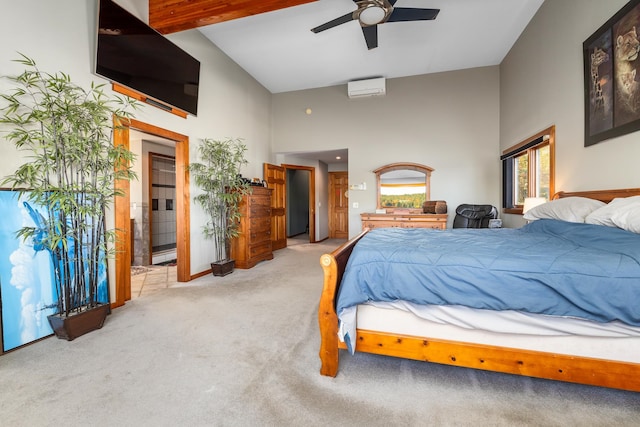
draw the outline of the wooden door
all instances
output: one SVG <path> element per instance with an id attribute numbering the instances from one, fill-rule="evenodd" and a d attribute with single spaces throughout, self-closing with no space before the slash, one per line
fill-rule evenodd
<path id="1" fill-rule="evenodd" d="M 329 238 L 342 238 L 347 239 L 349 235 L 348 226 L 348 172 L 329 172 L 329 222 Z"/>
<path id="2" fill-rule="evenodd" d="M 271 202 L 271 231 L 272 251 L 287 247 L 286 228 L 286 218 L 285 214 L 286 202 L 286 176 L 285 167 L 264 163 L 264 178 L 267 183 L 268 188 L 272 189 Z"/>

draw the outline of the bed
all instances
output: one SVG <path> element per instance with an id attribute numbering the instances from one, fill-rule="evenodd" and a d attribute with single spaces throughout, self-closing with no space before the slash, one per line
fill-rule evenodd
<path id="1" fill-rule="evenodd" d="M 540 308 L 535 313 L 499 306 L 497 310 L 481 303 L 479 307 L 450 306 L 446 303 L 424 304 L 426 309 L 435 308 L 435 320 L 418 312 L 423 308 L 419 302 L 396 300 L 393 294 L 383 300 L 362 302 L 351 295 L 351 302 L 345 303 L 337 297 L 350 298 L 347 288 L 342 289 L 343 277 L 355 275 L 345 269 L 357 243 L 370 233 L 366 230 L 329 254 L 322 255 L 320 261 L 325 275 L 318 313 L 321 341 L 320 347 L 321 375 L 337 376 L 340 353 L 363 352 L 492 371 L 628 390 L 640 392 L 640 308 L 622 307 L 627 313 L 595 312 L 592 306 L 601 306 L 613 310 L 627 301 L 638 301 L 640 291 L 625 289 L 636 284 L 640 287 L 640 276 L 635 276 L 640 269 L 640 261 L 625 254 L 618 257 L 616 263 L 626 265 L 616 280 L 618 300 L 611 303 L 599 302 L 607 299 L 606 291 L 594 300 L 578 304 L 587 315 L 585 319 L 570 312 L 553 315 Z M 616 201 L 638 199 L 640 189 L 612 190 L 556 193 L 553 201 L 587 199 L 598 201 L 604 209 L 592 208 L 590 212 L 598 221 L 582 226 L 584 230 L 609 228 L 622 232 L 627 244 L 635 251 L 635 233 L 604 225 L 610 218 L 597 218 L 597 212 L 611 211 Z M 350 321 L 339 319 L 337 308 L 344 314 L 344 305 L 355 304 L 356 310 L 351 312 L 353 325 L 345 327 Z M 547 223 L 557 228 L 559 220 L 542 216 L 531 228 L 547 228 Z M 590 272 L 600 269 L 594 261 L 584 266 Z M 487 298 L 502 302 L 506 299 L 499 295 Z M 487 278 L 479 273 L 477 281 L 487 283 Z M 495 330 L 484 325 L 485 320 L 489 325 L 501 325 Z M 607 267 L 601 267 L 603 276 L 609 275 Z M 482 230 L 490 236 L 499 230 Z M 443 307 L 454 312 L 437 313 Z M 572 230 L 561 239 L 577 234 Z M 472 320 L 468 320 L 466 312 L 470 312 Z M 521 334 L 521 326 L 529 331 Z M 433 229 L 430 233 L 444 233 Z M 483 318 L 477 324 L 475 318 Z M 632 214 L 637 218 L 637 209 Z"/>

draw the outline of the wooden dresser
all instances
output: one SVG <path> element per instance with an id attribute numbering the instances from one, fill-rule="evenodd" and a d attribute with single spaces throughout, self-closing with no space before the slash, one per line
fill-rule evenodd
<path id="1" fill-rule="evenodd" d="M 261 261 L 273 259 L 271 236 L 271 189 L 258 186 L 253 186 L 251 194 L 245 196 L 240 205 L 240 212 L 242 216 L 240 221 L 239 236 L 231 241 L 231 256 L 235 261 L 235 267 L 239 269 L 246 269 L 251 268 Z"/>
<path id="2" fill-rule="evenodd" d="M 369 228 L 369 229 L 394 227 L 407 228 L 421 228 L 446 229 L 448 214 L 399 214 L 389 213 L 385 214 L 367 213 L 361 213 L 362 229 Z"/>

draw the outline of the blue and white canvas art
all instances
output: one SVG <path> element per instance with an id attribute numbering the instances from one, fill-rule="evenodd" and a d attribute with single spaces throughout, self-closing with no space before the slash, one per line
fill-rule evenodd
<path id="1" fill-rule="evenodd" d="M 0 296 L 2 303 L 2 339 L 3 351 L 11 350 L 52 334 L 53 332 L 46 317 L 55 313 L 57 297 L 50 253 L 33 241 L 24 241 L 15 233 L 23 227 L 38 227 L 38 219 L 40 215 L 46 215 L 46 210 L 25 201 L 26 197 L 21 198 L 18 191 L 0 191 Z M 98 291 L 98 302 L 109 302 L 106 266 L 101 264 Z"/>
<path id="2" fill-rule="evenodd" d="M 0 222 L 0 289 L 2 300 L 3 350 L 7 351 L 52 334 L 52 330 L 47 320 L 47 315 L 54 313 L 55 307 L 53 307 L 55 290 L 52 276 L 51 261 L 48 251 L 35 251 L 32 245 L 16 236 L 16 231 L 25 226 L 36 226 L 27 208 L 19 198 L 19 193 L 14 191 L 0 191 L 0 211 L 2 215 Z"/>

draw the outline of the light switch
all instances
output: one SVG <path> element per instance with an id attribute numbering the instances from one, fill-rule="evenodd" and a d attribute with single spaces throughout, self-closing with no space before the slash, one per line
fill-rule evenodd
<path id="1" fill-rule="evenodd" d="M 352 206 L 356 209 L 359 208 L 359 204 L 358 202 L 354 202 Z"/>

